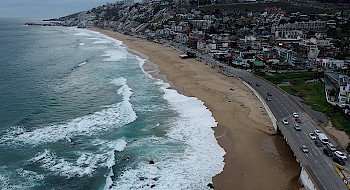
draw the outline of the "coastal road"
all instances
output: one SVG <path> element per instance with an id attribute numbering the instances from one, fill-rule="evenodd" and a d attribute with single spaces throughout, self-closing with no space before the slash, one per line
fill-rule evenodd
<path id="1" fill-rule="evenodd" d="M 314 182 L 320 190 L 324 189 L 329 190 L 337 190 L 348 189 L 337 173 L 335 171 L 332 165 L 334 163 L 332 159 L 325 155 L 323 151 L 324 146 L 320 147 L 317 147 L 312 139 L 307 135 L 317 129 L 324 132 L 314 119 L 307 113 L 304 110 L 294 99 L 271 83 L 260 78 L 246 71 L 224 66 L 224 70 L 246 82 L 253 87 L 266 102 L 276 118 L 278 122 L 277 124 L 282 133 L 288 141 L 288 143 L 302 166 L 306 168 L 309 174 Z M 299 124 L 302 130 L 298 131 L 294 130 L 295 119 L 291 114 L 297 112 L 302 122 Z M 302 153 L 300 146 L 304 145 L 308 147 L 309 151 L 308 153 Z M 282 123 L 283 118 L 287 119 L 289 123 L 287 126 Z M 330 138 L 330 141 L 336 145 L 335 141 Z M 267 101 L 267 97 L 271 99 L 271 101 Z M 271 94 L 271 97 L 267 94 Z"/>

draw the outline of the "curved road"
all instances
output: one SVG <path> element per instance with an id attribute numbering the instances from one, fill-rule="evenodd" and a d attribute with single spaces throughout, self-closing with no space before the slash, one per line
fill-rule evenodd
<path id="1" fill-rule="evenodd" d="M 305 167 L 308 172 L 317 186 L 318 189 L 337 190 L 348 189 L 337 173 L 335 171 L 332 165 L 334 163 L 332 159 L 327 156 L 323 153 L 323 147 L 317 147 L 312 139 L 307 135 L 317 129 L 325 133 L 310 115 L 304 112 L 303 108 L 292 98 L 274 85 L 246 71 L 224 66 L 224 69 L 229 73 L 238 77 L 252 86 L 265 100 L 269 97 L 272 100 L 266 102 L 276 118 L 278 122 L 277 124 L 284 136 L 288 139 L 288 143 L 303 167 Z M 293 112 L 297 112 L 302 122 L 300 125 L 302 131 L 296 131 L 293 127 L 296 123 L 292 115 Z M 300 148 L 302 144 L 308 147 L 309 151 L 308 153 L 303 153 Z M 282 121 L 283 117 L 287 119 L 289 123 L 288 125 L 283 125 Z M 331 139 L 329 135 L 327 135 L 331 142 L 336 145 L 335 141 Z M 266 95 L 269 92 L 271 96 Z"/>

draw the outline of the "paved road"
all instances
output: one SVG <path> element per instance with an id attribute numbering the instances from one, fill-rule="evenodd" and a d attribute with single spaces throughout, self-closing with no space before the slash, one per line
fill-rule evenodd
<path id="1" fill-rule="evenodd" d="M 317 129 L 323 131 L 317 124 L 309 114 L 305 113 L 301 106 L 294 100 L 278 88 L 272 84 L 251 74 L 251 73 L 245 71 L 227 67 L 226 71 L 242 79 L 252 86 L 265 100 L 269 97 L 272 101 L 265 101 L 268 105 L 278 121 L 278 125 L 282 133 L 288 140 L 288 144 L 289 144 L 299 160 L 304 167 L 308 168 L 309 172 L 319 189 L 336 190 L 348 189 L 333 168 L 333 161 L 323 153 L 323 147 L 317 147 L 312 139 L 307 135 Z M 303 123 L 299 124 L 302 129 L 301 131 L 295 131 L 294 126 L 296 123 L 292 115 L 293 112 L 297 112 L 302 122 Z M 309 153 L 303 153 L 300 148 L 301 145 L 305 145 L 309 148 Z M 289 125 L 283 125 L 282 120 L 284 117 L 289 121 Z M 271 96 L 266 95 L 269 92 Z M 336 144 L 333 140 L 332 144 Z"/>

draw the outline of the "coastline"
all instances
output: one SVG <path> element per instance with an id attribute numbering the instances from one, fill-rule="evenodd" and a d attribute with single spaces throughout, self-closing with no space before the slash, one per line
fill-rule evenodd
<path id="1" fill-rule="evenodd" d="M 275 134 L 272 124 L 264 108 L 261 103 L 251 91 L 242 83 L 238 79 L 225 77 L 216 70 L 194 59 L 180 59 L 180 53 L 169 47 L 118 33 L 111 31 L 94 28 L 89 30 L 96 31 L 123 42 L 129 52 L 147 60 L 143 66 L 145 71 L 153 71 L 150 73 L 154 78 L 159 78 L 168 83 L 180 93 L 189 96 L 194 96 L 203 101 L 212 113 L 218 123 L 218 127 L 214 128 L 216 138 L 220 146 L 224 148 L 226 152 L 225 159 L 225 166 L 223 172 L 213 177 L 213 181 L 215 189 L 255 189 L 298 189 L 297 180 L 299 175 L 300 169 L 289 149 L 282 137 Z"/>

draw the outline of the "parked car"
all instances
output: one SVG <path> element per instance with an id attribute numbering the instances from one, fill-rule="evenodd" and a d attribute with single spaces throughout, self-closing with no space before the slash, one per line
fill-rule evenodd
<path id="1" fill-rule="evenodd" d="M 271 93 L 267 93 L 268 96 L 272 96 L 272 94 Z"/>
<path id="2" fill-rule="evenodd" d="M 267 97 L 266 99 L 267 101 L 271 101 L 271 98 Z"/>
<path id="3" fill-rule="evenodd" d="M 309 152 L 308 148 L 304 145 L 303 146 L 302 144 L 301 149 L 304 153 L 308 153 Z"/>
<path id="4" fill-rule="evenodd" d="M 282 121 L 284 125 L 288 125 L 289 123 L 286 118 L 282 118 L 284 119 Z"/>
<path id="5" fill-rule="evenodd" d="M 333 161 L 334 161 L 339 164 L 341 165 L 345 165 L 345 161 L 344 163 L 343 159 L 340 158 L 335 156 L 333 157 Z"/>
<path id="6" fill-rule="evenodd" d="M 319 135 L 317 134 L 322 133 L 318 130 L 314 130 L 315 135 Z"/>
<path id="7" fill-rule="evenodd" d="M 295 118 L 295 120 L 297 123 L 301 123 L 301 122 L 300 118 Z"/>
<path id="8" fill-rule="evenodd" d="M 328 143 L 327 146 L 332 152 L 336 151 L 336 147 L 331 143 Z"/>
<path id="9" fill-rule="evenodd" d="M 322 147 L 323 145 L 321 141 L 317 139 L 315 139 L 315 143 L 317 147 Z"/>
<path id="10" fill-rule="evenodd" d="M 309 137 L 313 140 L 317 139 L 316 138 L 316 135 L 313 133 L 309 133 Z"/>
<path id="11" fill-rule="evenodd" d="M 332 157 L 333 156 L 333 152 L 329 149 L 328 148 L 324 148 L 323 151 L 328 157 Z"/>
<path id="12" fill-rule="evenodd" d="M 299 117 L 298 113 L 294 112 L 293 115 L 294 118 L 298 118 Z"/>
<path id="13" fill-rule="evenodd" d="M 328 144 L 329 142 L 328 137 L 323 133 L 318 133 L 317 136 L 320 141 L 324 144 Z"/>
<path id="14" fill-rule="evenodd" d="M 260 86 L 260 84 L 256 83 L 256 86 Z"/>
<path id="15" fill-rule="evenodd" d="M 348 159 L 347 158 L 347 157 L 343 152 L 339 151 L 335 151 L 334 154 L 335 156 L 340 158 L 344 160 Z"/>
<path id="16" fill-rule="evenodd" d="M 295 123 L 294 128 L 296 131 L 300 131 L 301 129 L 299 125 L 297 123 L 296 125 Z"/>

